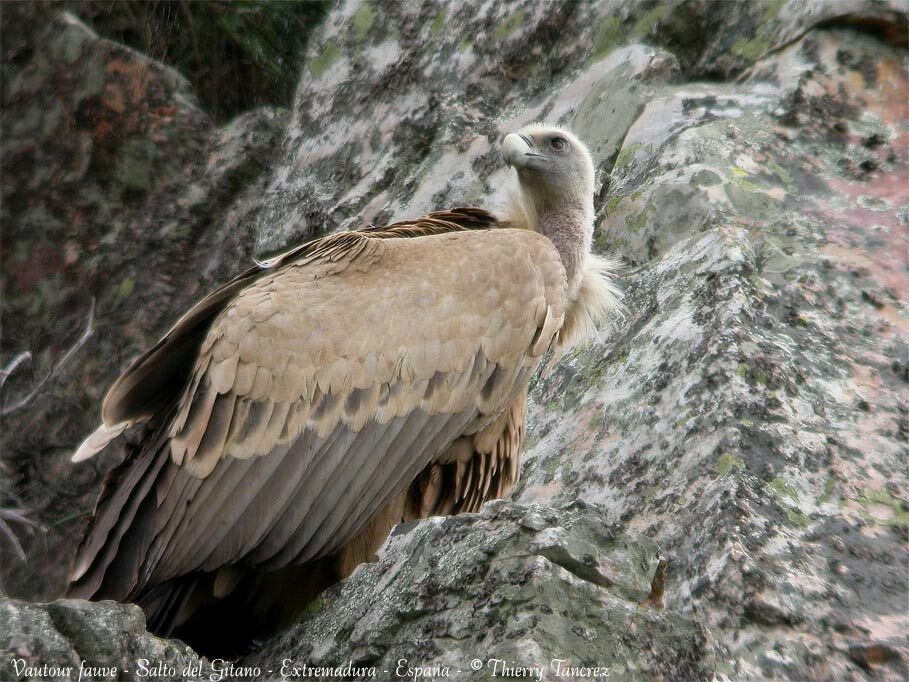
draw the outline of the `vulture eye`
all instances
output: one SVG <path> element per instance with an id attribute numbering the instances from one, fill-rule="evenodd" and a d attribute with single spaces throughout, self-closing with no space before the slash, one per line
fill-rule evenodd
<path id="1" fill-rule="evenodd" d="M 553 137 L 550 142 L 550 146 L 553 150 L 558 152 L 563 151 L 568 147 L 568 141 L 561 137 Z"/>

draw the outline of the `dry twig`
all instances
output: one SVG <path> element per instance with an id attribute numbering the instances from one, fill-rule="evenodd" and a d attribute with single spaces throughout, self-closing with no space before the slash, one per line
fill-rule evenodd
<path id="1" fill-rule="evenodd" d="M 76 341 L 58 360 L 48 374 L 35 385 L 29 393 L 11 404 L 5 405 L 0 410 L 0 416 L 6 416 L 25 408 L 30 404 L 48 382 L 63 370 L 73 356 L 88 340 L 94 332 L 94 320 L 95 300 L 92 299 L 85 328 L 80 336 Z M 9 376 L 23 363 L 32 359 L 31 353 L 26 351 L 16 356 L 7 366 L 0 371 L 0 388 L 4 385 Z"/>

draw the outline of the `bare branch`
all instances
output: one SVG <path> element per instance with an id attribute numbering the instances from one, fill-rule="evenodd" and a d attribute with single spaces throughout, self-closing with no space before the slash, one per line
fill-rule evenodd
<path id="1" fill-rule="evenodd" d="M 32 529 L 39 528 L 39 524 L 26 517 L 27 511 L 23 509 L 15 508 L 2 508 L 0 511 L 0 534 L 7 538 L 20 560 L 26 561 L 26 554 L 17 536 L 10 526 L 9 521 L 17 522 L 25 526 L 29 533 L 33 534 Z"/>
<path id="2" fill-rule="evenodd" d="M 0 389 L 4 385 L 6 381 L 16 370 L 20 365 L 27 361 L 31 361 L 32 357 L 30 351 L 23 351 L 16 356 L 7 366 L 0 371 Z"/>
<path id="3" fill-rule="evenodd" d="M 76 352 L 87 342 L 94 332 L 94 321 L 95 301 L 93 297 L 91 303 L 85 328 L 80 336 L 72 346 L 64 353 L 45 377 L 35 385 L 29 393 L 20 399 L 9 405 L 4 405 L 0 412 L 0 416 L 6 416 L 25 408 L 30 404 L 48 382 L 62 371 Z M 19 354 L 9 365 L 0 372 L 0 386 L 2 386 L 15 369 L 27 359 L 31 359 L 31 353 L 25 352 Z"/>

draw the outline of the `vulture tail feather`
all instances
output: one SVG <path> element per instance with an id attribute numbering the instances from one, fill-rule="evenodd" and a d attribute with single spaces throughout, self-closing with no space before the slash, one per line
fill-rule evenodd
<path id="1" fill-rule="evenodd" d="M 158 506 L 155 482 L 169 462 L 169 450 L 164 432 L 159 430 L 152 433 L 116 468 L 106 478 L 91 523 L 77 552 L 71 570 L 67 595 L 75 598 L 124 600 L 130 597 L 139 580 L 139 572 L 155 534 L 156 511 Z"/>

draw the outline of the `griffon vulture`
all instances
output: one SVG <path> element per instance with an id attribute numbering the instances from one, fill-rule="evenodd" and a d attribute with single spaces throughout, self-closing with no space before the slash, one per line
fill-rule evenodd
<path id="1" fill-rule="evenodd" d="M 504 160 L 516 169 L 518 182 L 501 219 L 479 208 L 457 208 L 382 227 L 335 234 L 303 244 L 242 274 L 192 307 L 157 344 L 136 360 L 111 387 L 102 405 L 102 426 L 81 445 L 72 460 L 88 459 L 131 425 L 145 424 L 141 441 L 108 477 L 71 571 L 70 596 L 136 602 L 145 610 L 151 631 L 179 636 L 206 653 L 235 649 L 254 636 L 288 623 L 321 590 L 372 557 L 394 525 L 415 518 L 477 510 L 485 500 L 506 495 L 517 479 L 528 382 L 547 350 L 558 356 L 620 305 L 608 262 L 589 253 L 593 224 L 594 169 L 587 148 L 565 129 L 536 125 L 504 137 Z"/>

